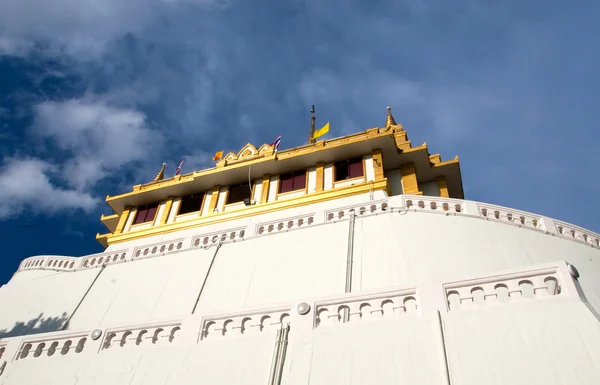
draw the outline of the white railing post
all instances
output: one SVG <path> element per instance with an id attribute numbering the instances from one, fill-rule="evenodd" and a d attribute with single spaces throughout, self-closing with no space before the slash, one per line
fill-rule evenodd
<path id="1" fill-rule="evenodd" d="M 479 217 L 480 215 L 479 209 L 475 201 L 464 200 L 464 210 L 465 214 Z"/>
<path id="2" fill-rule="evenodd" d="M 558 232 L 556 226 L 554 222 L 551 218 L 546 218 L 548 217 L 541 216 L 540 221 L 542 227 L 547 233 L 558 234 Z"/>

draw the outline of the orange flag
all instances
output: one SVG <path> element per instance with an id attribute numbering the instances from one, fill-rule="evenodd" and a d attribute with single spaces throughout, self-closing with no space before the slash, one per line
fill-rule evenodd
<path id="1" fill-rule="evenodd" d="M 223 154 L 223 151 L 220 151 L 216 152 L 213 158 L 214 161 L 218 161 L 222 158 Z"/>

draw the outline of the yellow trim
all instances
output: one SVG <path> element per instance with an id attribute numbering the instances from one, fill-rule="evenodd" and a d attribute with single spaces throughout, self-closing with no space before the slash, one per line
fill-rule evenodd
<path id="1" fill-rule="evenodd" d="M 270 180 L 270 175 L 264 175 L 262 181 L 262 185 L 261 198 L 260 203 L 267 203 L 269 190 Z"/>
<path id="2" fill-rule="evenodd" d="M 119 221 L 119 216 L 118 214 L 114 214 L 106 216 L 102 214 L 100 220 L 111 233 L 115 230 L 118 225 Z M 114 221 L 116 220 L 117 221 L 116 225 L 112 229 L 109 223 Z"/>
<path id="3" fill-rule="evenodd" d="M 122 213 L 114 233 L 118 234 L 122 233 L 125 227 L 131 211 L 131 207 L 126 207 Z"/>
<path id="4" fill-rule="evenodd" d="M 443 176 L 436 178 L 436 180 L 438 187 L 440 191 L 440 197 L 450 198 L 449 197 L 449 195 L 445 177 Z"/>
<path id="5" fill-rule="evenodd" d="M 400 166 L 400 170 L 402 181 L 403 190 L 404 194 L 418 195 L 422 195 L 422 193 L 419 189 L 418 183 L 416 175 L 414 163 L 408 163 Z"/>
<path id="6" fill-rule="evenodd" d="M 158 225 L 163 225 L 167 223 L 169 215 L 171 211 L 174 199 L 175 198 L 171 197 L 165 202 L 165 206 L 160 220 Z"/>
<path id="7" fill-rule="evenodd" d="M 362 175 L 364 176 L 347 179 L 341 180 L 336 182 L 335 181 L 333 186 L 335 189 L 337 184 L 342 184 L 348 182 L 359 181 L 361 180 L 366 181 L 366 179 L 365 175 Z"/>
<path id="8" fill-rule="evenodd" d="M 372 152 L 372 159 L 374 171 L 374 180 L 380 180 L 384 178 L 383 158 L 381 150 L 376 150 Z"/>
<path id="9" fill-rule="evenodd" d="M 193 220 L 171 223 L 159 227 L 151 228 L 132 233 L 127 233 L 116 235 L 104 234 L 99 237 L 107 237 L 108 245 L 140 238 L 168 233 L 185 229 L 214 224 L 247 217 L 269 213 L 277 211 L 321 202 L 369 192 L 372 190 L 387 190 L 387 178 L 382 180 L 373 182 L 368 182 L 301 196 L 281 201 L 275 201 L 260 205 L 248 206 L 235 211 L 215 213 L 214 215 L 200 217 Z"/>
<path id="10" fill-rule="evenodd" d="M 211 199 L 208 212 L 207 215 L 213 215 L 217 205 L 220 192 L 221 186 L 215 186 L 212 192 Z"/>
<path id="11" fill-rule="evenodd" d="M 320 141 L 314 144 L 310 144 L 289 149 L 271 155 L 267 154 L 263 157 L 240 162 L 235 162 L 235 164 L 226 164 L 222 167 L 216 167 L 194 172 L 190 174 L 176 176 L 172 178 L 143 185 L 134 186 L 134 191 L 114 196 L 107 196 L 106 200 L 107 202 L 138 194 L 145 191 L 154 190 L 192 180 L 216 173 L 222 172 L 223 168 L 230 169 L 276 160 L 284 160 L 334 148 L 341 147 L 351 143 L 361 142 L 381 137 L 391 137 L 399 134 L 394 131 L 387 131 L 383 129 L 374 128 L 351 135 Z"/>
<path id="12" fill-rule="evenodd" d="M 108 246 L 108 238 L 110 235 L 110 233 L 105 234 L 101 234 L 97 233 L 96 236 L 96 240 L 105 248 L 109 247 Z"/>
<path id="13" fill-rule="evenodd" d="M 317 163 L 316 168 L 316 192 L 320 192 L 323 191 L 324 187 L 324 163 Z"/>

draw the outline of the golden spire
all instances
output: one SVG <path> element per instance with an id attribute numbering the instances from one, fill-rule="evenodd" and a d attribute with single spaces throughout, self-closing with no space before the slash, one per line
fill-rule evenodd
<path id="1" fill-rule="evenodd" d="M 397 125 L 397 124 L 391 112 L 391 108 L 389 105 L 387 108 L 387 116 L 385 128 L 389 127 L 393 125 Z"/>
<path id="2" fill-rule="evenodd" d="M 159 172 L 154 179 L 153 182 L 156 182 L 164 179 L 164 172 L 166 167 L 166 163 L 163 163 L 161 168 Z"/>
<path id="3" fill-rule="evenodd" d="M 313 104 L 310 112 L 311 112 L 312 117 L 311 118 L 311 128 L 310 130 L 308 144 L 313 144 L 317 141 L 314 139 L 315 129 L 315 119 L 316 119 L 314 115 L 315 113 L 315 108 Z"/>

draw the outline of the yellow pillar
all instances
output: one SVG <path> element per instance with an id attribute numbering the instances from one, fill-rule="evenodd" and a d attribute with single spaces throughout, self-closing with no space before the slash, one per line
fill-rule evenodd
<path id="1" fill-rule="evenodd" d="M 269 187 L 270 183 L 270 175 L 264 175 L 262 181 L 262 188 L 261 192 L 260 203 L 266 203 L 268 198 Z"/>
<path id="2" fill-rule="evenodd" d="M 215 186 L 213 190 L 209 207 L 208 215 L 212 215 L 217 205 L 221 186 Z"/>
<path id="3" fill-rule="evenodd" d="M 122 233 L 127 221 L 131 211 L 131 207 L 125 207 L 120 217 L 116 228 L 114 234 L 118 234 Z"/>
<path id="4" fill-rule="evenodd" d="M 441 177 L 437 177 L 436 180 L 440 193 L 440 197 L 442 197 L 449 198 L 449 194 L 447 186 L 445 177 L 443 176 L 439 176 Z"/>
<path id="5" fill-rule="evenodd" d="M 417 179 L 414 163 L 411 163 L 400 166 L 400 171 L 402 176 L 402 180 L 403 190 L 404 194 L 417 195 L 422 195 L 422 193 L 419 189 Z"/>
<path id="6" fill-rule="evenodd" d="M 372 158 L 374 170 L 374 180 L 376 181 L 384 179 L 384 175 L 382 159 L 382 154 L 381 150 L 374 150 L 372 153 Z"/>
<path id="7" fill-rule="evenodd" d="M 165 204 L 165 207 L 158 225 L 162 225 L 166 224 L 171 210 L 172 208 L 174 198 L 173 197 L 169 197 Z"/>
<path id="8" fill-rule="evenodd" d="M 324 181 L 324 164 L 322 163 L 317 163 L 316 168 L 316 192 L 321 192 L 323 191 Z"/>

